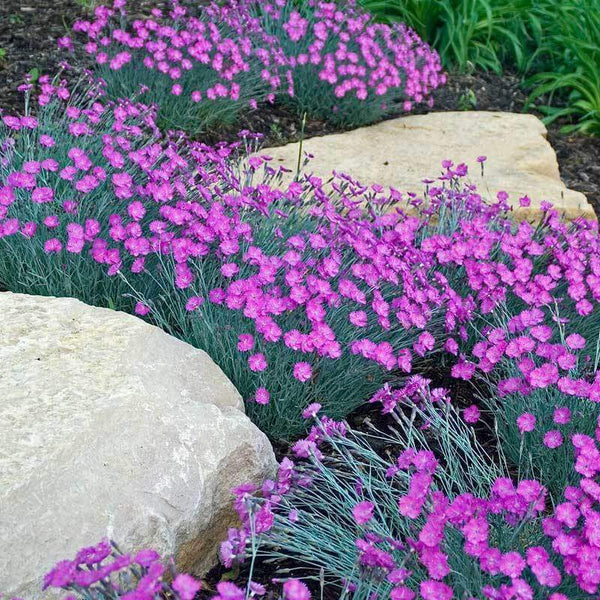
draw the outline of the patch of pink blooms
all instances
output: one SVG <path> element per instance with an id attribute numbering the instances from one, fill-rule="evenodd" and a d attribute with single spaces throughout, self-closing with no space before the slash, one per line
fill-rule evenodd
<path id="1" fill-rule="evenodd" d="M 188 294 L 184 308 L 200 317 L 206 304 L 242 314 L 249 326 L 240 332 L 239 351 L 248 352 L 247 367 L 254 373 L 268 373 L 280 347 L 298 354 L 291 377 L 308 384 L 318 378 L 315 362 L 360 357 L 388 374 L 412 372 L 415 361 L 443 351 L 454 377 L 466 380 L 510 368 L 518 374 L 496 380 L 499 397 L 555 387 L 563 394 L 599 401 L 600 377 L 586 369 L 591 343 L 553 312 L 556 305 L 591 322 L 600 297 L 600 243 L 596 224 L 581 220 L 567 225 L 550 206 L 540 229 L 523 222 L 514 226 L 503 216 L 508 207 L 505 196 L 488 206 L 472 186 L 464 183 L 468 167 L 444 161 L 444 174 L 429 187 L 426 201 L 375 185 L 367 188 L 343 173 L 336 176 L 330 193 L 319 178 L 307 176 L 284 187 L 270 183 L 277 174 L 264 156 L 245 162 L 238 144 L 215 147 L 159 135 L 153 109 L 136 102 L 102 103 L 96 100 L 81 107 L 69 102 L 52 124 L 42 125 L 28 117 L 4 116 L 0 173 L 0 241 L 25 238 L 49 255 L 82 255 L 106 268 L 107 275 L 125 274 L 135 290 L 159 261 L 167 266 L 158 273 L 169 285 Z M 200 264 L 209 260 L 220 265 L 221 281 L 207 289 L 201 285 Z M 441 233 L 429 221 L 450 207 L 459 215 L 458 226 Z M 495 309 L 511 298 L 525 306 L 516 314 L 499 321 Z M 303 226 L 287 234 L 286 223 L 301 204 L 306 207 Z M 28 130 L 27 160 L 14 151 L 22 127 Z M 152 316 L 153 297 L 138 297 L 135 313 Z M 525 414 L 518 423 L 522 432 L 531 431 L 536 424 Z M 491 316 L 480 332 L 470 326 L 478 315 Z M 60 91 L 69 89 L 61 84 L 43 92 L 62 102 Z M 269 232 L 269 249 L 255 241 L 256 233 Z M 260 403 L 267 403 L 270 393 L 261 382 Z M 546 440 L 549 448 L 560 444 L 555 433 Z M 557 323 L 567 332 L 565 342 L 559 336 Z M 53 143 L 60 130 L 61 147 Z M 71 128 L 81 124 L 86 133 Z M 246 173 L 240 179 L 238 163 Z M 476 419 L 472 408 L 466 416 Z"/>
<path id="2" fill-rule="evenodd" d="M 111 589 L 115 596 L 124 600 L 157 600 L 167 593 L 176 600 L 193 600 L 201 586 L 201 582 L 187 574 L 178 574 L 168 583 L 170 571 L 157 552 L 151 549 L 144 549 L 134 553 L 124 554 L 106 539 L 95 546 L 81 548 L 73 560 L 62 560 L 44 576 L 43 589 L 60 589 L 91 597 L 103 597 L 106 589 Z"/>
<path id="3" fill-rule="evenodd" d="M 176 0 L 171 0 L 169 10 L 153 9 L 151 15 L 143 19 L 127 20 L 126 2 L 116 0 L 112 6 L 101 5 L 95 8 L 93 20 L 75 22 L 74 32 L 86 35 L 85 51 L 94 57 L 97 64 L 117 72 L 130 63 L 148 72 L 148 86 L 153 78 L 163 78 L 170 82 L 172 95 L 179 96 L 186 92 L 194 103 L 223 99 L 252 101 L 263 100 L 286 86 L 289 94 L 294 94 L 287 60 L 275 40 L 264 31 L 254 17 L 236 2 L 220 3 L 214 2 L 201 8 L 201 16 L 195 16 Z"/>
<path id="4" fill-rule="evenodd" d="M 403 24 L 388 25 L 375 22 L 372 16 L 350 1 L 342 5 L 321 0 L 309 0 L 298 7 L 282 0 L 260 1 L 263 19 L 270 22 L 270 30 L 280 25 L 289 40 L 282 43 L 298 78 L 305 76 L 300 71 L 313 71 L 317 79 L 330 85 L 333 93 L 339 100 L 349 96 L 359 101 L 379 98 L 381 103 L 390 102 L 390 95 L 401 95 L 404 101 L 403 107 L 405 111 L 410 111 L 414 103 L 431 102 L 430 91 L 445 83 L 446 77 L 442 70 L 439 55 L 420 39 L 415 32 Z"/>
<path id="5" fill-rule="evenodd" d="M 174 573 L 173 558 L 166 561 L 154 549 L 145 549 L 125 554 L 121 553 L 114 544 L 105 539 L 95 546 L 81 548 L 73 560 L 61 560 L 44 577 L 43 590 L 65 590 L 74 594 L 65 597 L 65 600 L 73 599 L 77 597 L 104 598 L 118 598 L 122 600 L 160 600 L 166 598 L 177 600 L 194 600 L 202 586 L 201 582 L 191 575 L 184 573 Z M 215 600 L 245 600 L 249 597 L 263 597 L 267 592 L 267 587 L 254 581 L 248 583 L 247 589 L 242 589 L 232 582 L 222 581 L 216 585 L 216 593 L 209 596 Z M 292 578 L 285 581 L 282 587 L 282 593 L 276 597 L 280 600 L 310 600 L 311 596 L 307 586 L 301 581 Z M 269 597 L 273 598 L 273 592 L 269 592 Z"/>
<path id="6" fill-rule="evenodd" d="M 176 0 L 170 0 L 170 10 L 153 9 L 151 17 L 131 21 L 122 26 L 127 13 L 125 4 L 119 0 L 112 6 L 101 5 L 94 10 L 94 20 L 76 22 L 73 30 L 86 36 L 85 49 L 98 64 L 116 72 L 131 63 L 171 82 L 171 93 L 177 97 L 187 93 L 194 103 L 222 99 L 243 100 L 256 107 L 257 101 L 274 99 L 276 94 L 294 95 L 294 78 L 303 77 L 303 71 L 314 71 L 317 79 L 330 85 L 332 95 L 339 99 L 350 97 L 360 102 L 378 100 L 383 107 L 402 97 L 404 111 L 411 110 L 414 104 L 431 101 L 431 91 L 445 82 L 439 56 L 410 29 L 402 24 L 388 25 L 374 22 L 369 14 L 350 2 L 341 10 L 335 3 L 312 0 L 305 6 L 290 11 L 283 1 L 230 0 L 201 7 L 198 16 Z M 279 27 L 284 40 L 269 33 Z M 72 49 L 64 38 L 61 47 Z"/>
<path id="7" fill-rule="evenodd" d="M 564 596 L 555 591 L 566 577 L 572 577 L 583 592 L 593 595 L 600 589 L 600 474 L 600 426 L 594 438 L 580 434 L 571 437 L 575 458 L 574 469 L 581 477 L 579 485 L 565 487 L 563 502 L 551 507 L 547 501 L 547 489 L 537 481 L 524 479 L 516 482 L 507 477 L 499 477 L 492 483 L 488 497 L 477 497 L 470 493 L 448 496 L 436 482 L 438 460 L 431 451 L 408 448 L 401 453 L 386 475 L 392 480 L 400 473 L 408 474 L 408 482 L 397 498 L 397 509 L 400 515 L 414 524 L 414 535 L 399 542 L 377 535 L 377 505 L 369 500 L 360 501 L 352 509 L 352 517 L 357 526 L 356 559 L 361 568 L 379 572 L 391 585 L 390 598 L 397 599 L 430 598 L 434 599 L 463 597 L 453 588 L 451 571 L 446 546 L 451 530 L 461 535 L 463 553 L 477 565 L 484 585 L 480 591 L 484 598 L 491 600 L 533 599 L 542 589 L 546 597 L 558 600 Z M 227 566 L 244 559 L 250 537 L 250 518 L 262 535 L 268 538 L 270 530 L 282 526 L 275 516 L 289 511 L 295 492 L 311 486 L 307 461 L 317 466 L 325 459 L 318 446 L 347 435 L 346 426 L 321 416 L 306 439 L 294 446 L 296 461 L 286 458 L 281 463 L 277 479 L 264 483 L 260 501 L 252 486 L 242 486 L 236 490 L 236 505 L 243 524 L 241 528 L 230 530 L 228 540 L 221 545 L 221 558 Z M 541 520 L 544 538 L 520 550 L 495 545 L 499 524 L 516 532 Z M 258 503 L 251 514 L 247 508 L 251 497 Z M 281 499 L 292 496 L 291 504 L 284 504 Z M 389 502 L 381 505 L 383 511 L 389 511 Z M 309 416 L 316 416 L 318 404 Z"/>

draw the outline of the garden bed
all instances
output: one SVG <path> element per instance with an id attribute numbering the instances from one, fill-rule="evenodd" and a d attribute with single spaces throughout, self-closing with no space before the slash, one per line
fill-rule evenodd
<path id="1" fill-rule="evenodd" d="M 243 484 L 233 490 L 241 529 L 230 529 L 220 551 L 223 566 L 209 573 L 204 590 L 223 600 L 245 600 L 264 595 L 271 579 L 286 600 L 309 600 L 307 581 L 314 597 L 347 599 L 446 600 L 453 598 L 584 600 L 600 590 L 600 441 L 596 405 L 600 398 L 600 331 L 597 314 L 600 297 L 600 241 L 597 224 L 580 218 L 568 223 L 545 201 L 538 225 L 515 221 L 505 191 L 490 199 L 478 194 L 458 156 L 448 156 L 437 179 L 428 179 L 422 197 L 410 196 L 403 210 L 398 189 L 361 185 L 349 175 L 333 172 L 332 181 L 302 175 L 282 186 L 283 174 L 256 153 L 255 136 L 241 129 L 262 133 L 267 145 L 342 130 L 313 117 L 300 129 L 298 116 L 306 107 L 337 123 L 368 124 L 400 105 L 407 111 L 445 81 L 438 54 L 402 26 L 369 25 L 371 16 L 348 7 L 348 16 L 331 3 L 276 4 L 212 6 L 208 25 L 187 15 L 175 2 L 172 16 L 132 24 L 132 33 L 115 24 L 123 4 L 116 0 L 114 10 L 98 11 L 95 22 L 77 25 L 107 82 L 93 81 L 87 89 L 43 77 L 35 115 L 5 115 L 0 123 L 0 282 L 13 292 L 49 296 L 73 296 L 89 304 L 132 313 L 209 355 L 241 394 L 249 417 L 274 442 L 280 463 L 277 476 L 259 486 Z M 44 585 L 78 592 L 102 587 L 101 598 L 193 600 L 200 585 L 185 574 L 171 581 L 158 554 L 148 550 L 123 558 L 106 541 L 47 573 Z M 451 74 L 449 84 L 433 94 L 439 110 L 523 110 L 525 99 L 515 76 Z M 36 62 L 52 73 L 60 59 L 43 38 L 28 44 L 24 32 L 41 30 L 42 15 L 21 5 L 11 23 L 24 35 L 10 35 L 4 84 L 11 106 L 19 72 Z M 561 134 L 557 125 L 550 128 L 565 179 L 598 206 L 598 147 L 591 139 Z M 86 64 L 77 41 L 72 56 L 76 75 Z M 64 15 L 46 17 L 57 36 Z M 486 157 L 476 154 L 471 167 L 484 172 Z M 265 48 L 275 29 L 282 47 Z M 61 4 L 75 19 L 86 9 Z M 181 539 L 167 550 L 181 560 Z M 185 121 L 188 137 L 168 125 Z M 292 42 L 306 43 L 309 50 L 282 48 Z M 214 127 L 228 116 L 236 127 Z M 339 83 L 335 69 L 354 76 Z M 147 97 L 161 98 L 157 107 L 144 104 Z M 142 64 L 145 94 L 138 97 Z M 374 61 L 370 47 L 385 57 Z M 346 51 L 347 40 L 361 51 Z"/>

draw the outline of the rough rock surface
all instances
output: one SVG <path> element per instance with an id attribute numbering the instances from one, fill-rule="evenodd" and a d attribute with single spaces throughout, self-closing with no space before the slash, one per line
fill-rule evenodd
<path id="1" fill-rule="evenodd" d="M 71 558 L 79 548 L 108 536 L 130 551 L 150 546 L 166 554 L 173 553 L 180 568 L 201 574 L 214 562 L 216 546 L 234 521 L 230 489 L 247 481 L 261 482 L 277 465 L 268 439 L 246 418 L 239 393 L 207 355 L 131 315 L 86 305 L 76 300 L 0 293 L 0 592 L 37 599 L 41 577 L 58 559 Z"/>
<path id="2" fill-rule="evenodd" d="M 464 112 L 444 112 L 402 117 L 352 131 L 304 140 L 303 150 L 315 156 L 305 170 L 325 179 L 329 178 L 333 170 L 346 173 L 367 185 L 376 183 L 405 192 L 423 193 L 422 179 L 438 177 L 441 173 L 441 163 L 445 158 L 470 165 L 469 179 L 477 185 L 482 195 L 493 198 L 500 189 L 506 191 L 518 218 L 537 219 L 540 215 L 540 204 L 544 199 L 550 201 L 570 219 L 580 215 L 594 219 L 593 209 L 583 194 L 566 188 L 560 178 L 556 154 L 546 139 L 546 128 L 536 116 L 525 114 L 478 111 Z M 264 154 L 273 157 L 272 166 L 284 165 L 295 172 L 298 158 L 298 143 L 265 150 Z M 533 200 L 529 209 L 519 208 L 518 198 L 527 195 Z M 481 155 L 487 156 L 483 179 L 476 158 Z"/>

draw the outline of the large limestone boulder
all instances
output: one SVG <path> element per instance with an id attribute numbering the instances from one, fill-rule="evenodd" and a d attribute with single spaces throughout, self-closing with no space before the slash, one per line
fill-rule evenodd
<path id="1" fill-rule="evenodd" d="M 79 548 L 108 536 L 130 551 L 151 546 L 163 553 L 173 553 L 180 568 L 200 574 L 214 562 L 216 546 L 235 521 L 231 503 L 230 489 L 247 481 L 261 482 L 277 465 L 268 439 L 246 418 L 239 393 L 207 355 L 135 317 L 115 311 L 88 306 L 76 300 L 0 293 L 0 592 L 31 598 L 40 597 L 41 576 L 60 559 L 71 558 Z"/>
<path id="2" fill-rule="evenodd" d="M 547 131 L 542 122 L 533 115 L 482 111 L 442 112 L 402 117 L 348 132 L 303 140 L 303 150 L 315 156 L 306 170 L 324 179 L 329 178 L 333 170 L 349 174 L 364 184 L 379 184 L 406 192 L 422 193 L 424 189 L 423 178 L 437 178 L 441 173 L 441 162 L 445 159 L 467 163 L 470 167 L 469 179 L 476 184 L 484 197 L 495 198 L 497 192 L 503 190 L 507 192 L 518 218 L 537 219 L 540 215 L 540 203 L 544 200 L 550 201 L 569 218 L 580 216 L 595 218 L 593 210 L 583 194 L 566 188 L 560 178 L 556 156 L 546 137 Z M 273 166 L 283 165 L 295 172 L 297 165 L 299 144 L 295 143 L 263 151 L 273 158 Z M 532 200 L 531 208 L 519 208 L 518 199 L 527 194 Z M 487 156 L 483 179 L 476 158 L 481 155 Z"/>

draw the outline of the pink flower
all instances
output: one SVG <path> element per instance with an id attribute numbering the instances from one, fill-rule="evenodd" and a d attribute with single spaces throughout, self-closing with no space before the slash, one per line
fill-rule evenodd
<path id="1" fill-rule="evenodd" d="M 452 366 L 451 371 L 452 377 L 466 380 L 470 380 L 475 372 L 476 365 L 469 361 L 462 360 L 456 364 Z"/>
<path id="2" fill-rule="evenodd" d="M 55 228 L 59 226 L 60 222 L 58 216 L 55 215 L 46 216 L 43 222 L 46 227 L 51 228 Z"/>
<path id="3" fill-rule="evenodd" d="M 217 584 L 217 591 L 219 595 L 214 600 L 245 600 L 246 596 L 245 591 L 241 589 L 233 583 L 228 581 L 222 581 Z"/>
<path id="4" fill-rule="evenodd" d="M 352 513 L 355 520 L 358 525 L 363 525 L 370 521 L 373 516 L 374 504 L 368 501 L 363 501 L 354 506 Z"/>
<path id="5" fill-rule="evenodd" d="M 367 314 L 365 311 L 353 311 L 349 313 L 349 319 L 352 324 L 357 327 L 362 327 L 366 326 L 368 321 Z"/>
<path id="6" fill-rule="evenodd" d="M 158 552 L 153 549 L 142 549 L 134 556 L 133 561 L 143 567 L 148 567 L 160 560 L 160 556 Z"/>
<path id="7" fill-rule="evenodd" d="M 502 573 L 512 578 L 516 578 L 520 576 L 527 563 L 518 552 L 512 551 L 502 555 L 499 566 Z"/>
<path id="8" fill-rule="evenodd" d="M 45 575 L 42 588 L 44 590 L 49 587 L 58 588 L 66 587 L 71 584 L 76 573 L 76 562 L 65 560 L 57 563 L 52 570 Z"/>
<path id="9" fill-rule="evenodd" d="M 477 406 L 473 404 L 466 408 L 463 412 L 463 418 L 466 422 L 471 424 L 475 423 L 479 420 L 480 416 L 480 412 Z"/>
<path id="10" fill-rule="evenodd" d="M 519 198 L 519 205 L 522 207 L 529 207 L 531 204 L 531 200 L 528 196 L 524 196 Z"/>
<path id="11" fill-rule="evenodd" d="M 563 442 L 563 437 L 559 430 L 551 430 L 544 435 L 543 442 L 546 447 L 553 449 L 557 448 L 561 446 Z"/>
<path id="12" fill-rule="evenodd" d="M 40 136 L 39 141 L 40 145 L 41 145 L 45 147 L 53 147 L 55 144 L 55 140 L 50 135 L 44 134 Z"/>
<path id="13" fill-rule="evenodd" d="M 174 580 L 172 586 L 174 590 L 178 593 L 181 600 L 192 600 L 201 587 L 201 583 L 189 575 L 187 574 L 179 574 Z"/>
<path id="14" fill-rule="evenodd" d="M 47 254 L 60 252 L 62 248 L 62 243 L 56 238 L 52 238 L 47 240 L 44 244 L 44 250 Z"/>
<path id="15" fill-rule="evenodd" d="M 518 417 L 516 421 L 518 427 L 521 434 L 535 430 L 536 419 L 534 415 L 530 413 L 524 413 Z"/>
<path id="16" fill-rule="evenodd" d="M 239 269 L 238 265 L 235 263 L 226 263 L 221 266 L 221 274 L 225 277 L 230 278 L 234 276 L 234 275 L 238 273 Z"/>
<path id="17" fill-rule="evenodd" d="M 47 203 L 52 201 L 54 197 L 54 193 L 52 189 L 48 187 L 38 187 L 33 190 L 31 198 L 33 202 L 41 204 L 42 203 Z"/>
<path id="18" fill-rule="evenodd" d="M 269 404 L 270 400 L 270 394 L 265 387 L 258 387 L 255 393 L 254 399 L 258 404 L 265 405 Z"/>
<path id="19" fill-rule="evenodd" d="M 308 21 L 300 16 L 302 15 L 296 11 L 292 11 L 288 22 L 283 25 L 283 29 L 285 30 L 292 41 L 297 42 L 306 35 L 308 25 Z"/>
<path id="20" fill-rule="evenodd" d="M 554 423 L 559 424 L 565 424 L 569 423 L 571 416 L 571 410 L 567 407 L 556 407 L 553 414 L 553 419 Z"/>
<path id="21" fill-rule="evenodd" d="M 312 403 L 307 406 L 307 408 L 303 411 L 302 415 L 304 419 L 314 418 L 317 414 L 321 408 L 323 406 L 319 403 Z"/>
<path id="22" fill-rule="evenodd" d="M 134 310 L 135 314 L 140 315 L 138 316 L 143 316 L 147 315 L 150 311 L 150 307 L 142 302 L 137 302 Z"/>
<path id="23" fill-rule="evenodd" d="M 68 50 L 69 51 L 73 51 L 74 49 L 72 41 L 70 37 L 66 36 L 57 39 L 57 44 L 59 48 Z"/>
<path id="24" fill-rule="evenodd" d="M 414 600 L 416 594 L 411 590 L 405 586 L 397 586 L 390 591 L 390 596 L 391 600 Z"/>
<path id="25" fill-rule="evenodd" d="M 305 382 L 311 379 L 312 375 L 312 369 L 310 364 L 306 362 L 298 362 L 294 364 L 293 374 L 296 379 L 301 382 Z"/>
<path id="26" fill-rule="evenodd" d="M 142 202 L 138 201 L 133 201 L 128 205 L 127 209 L 128 213 L 133 220 L 137 221 L 141 220 L 146 214 L 146 210 Z M 113 183 L 114 181 L 114 175 L 113 177 Z"/>
<path id="27" fill-rule="evenodd" d="M 238 337 L 238 342 L 237 347 L 240 352 L 244 352 L 252 350 L 254 343 L 254 337 L 250 334 L 240 334 Z"/>
<path id="28" fill-rule="evenodd" d="M 21 232 L 25 237 L 30 238 L 34 236 L 36 232 L 37 228 L 37 226 L 35 222 L 29 221 L 31 222 L 24 223 L 22 227 L 21 228 Z"/>
<path id="29" fill-rule="evenodd" d="M 15 116 L 7 115 L 3 117 L 2 116 L 2 120 L 6 126 L 12 129 L 17 131 L 21 129 L 22 124 L 21 123 L 21 119 Z"/>
<path id="30" fill-rule="evenodd" d="M 211 303 L 218 304 L 222 304 L 225 298 L 225 292 L 220 288 L 214 288 L 209 291 L 209 299 Z"/>
<path id="31" fill-rule="evenodd" d="M 584 337 L 576 333 L 567 336 L 566 341 L 567 346 L 571 349 L 581 349 L 585 347 L 586 341 Z"/>
<path id="32" fill-rule="evenodd" d="M 423 600 L 451 600 L 454 596 L 451 588 L 444 583 L 431 580 L 427 580 L 420 583 L 420 593 Z"/>
<path id="33" fill-rule="evenodd" d="M 15 195 L 13 189 L 7 186 L 3 186 L 5 187 L 0 187 L 0 206 L 4 206 L 6 207 L 11 205 L 15 200 Z"/>
<path id="34" fill-rule="evenodd" d="M 310 600 L 311 596 L 308 587 L 302 582 L 296 579 L 290 579 L 284 583 L 283 588 L 284 596 L 285 600 Z"/>
<path id="35" fill-rule="evenodd" d="M 185 307 L 186 311 L 191 312 L 195 310 L 201 306 L 203 304 L 204 300 L 201 296 L 191 296 L 186 302 L 186 303 Z"/>
<path id="36" fill-rule="evenodd" d="M 533 369 L 529 374 L 529 380 L 532 387 L 537 388 L 544 388 L 557 382 L 559 377 L 558 369 L 555 364 L 546 363 L 538 368 Z"/>
<path id="37" fill-rule="evenodd" d="M 254 372 L 259 372 L 264 371 L 267 367 L 267 362 L 265 356 L 261 353 L 257 353 L 252 355 L 248 359 L 248 364 L 250 369 Z"/>

